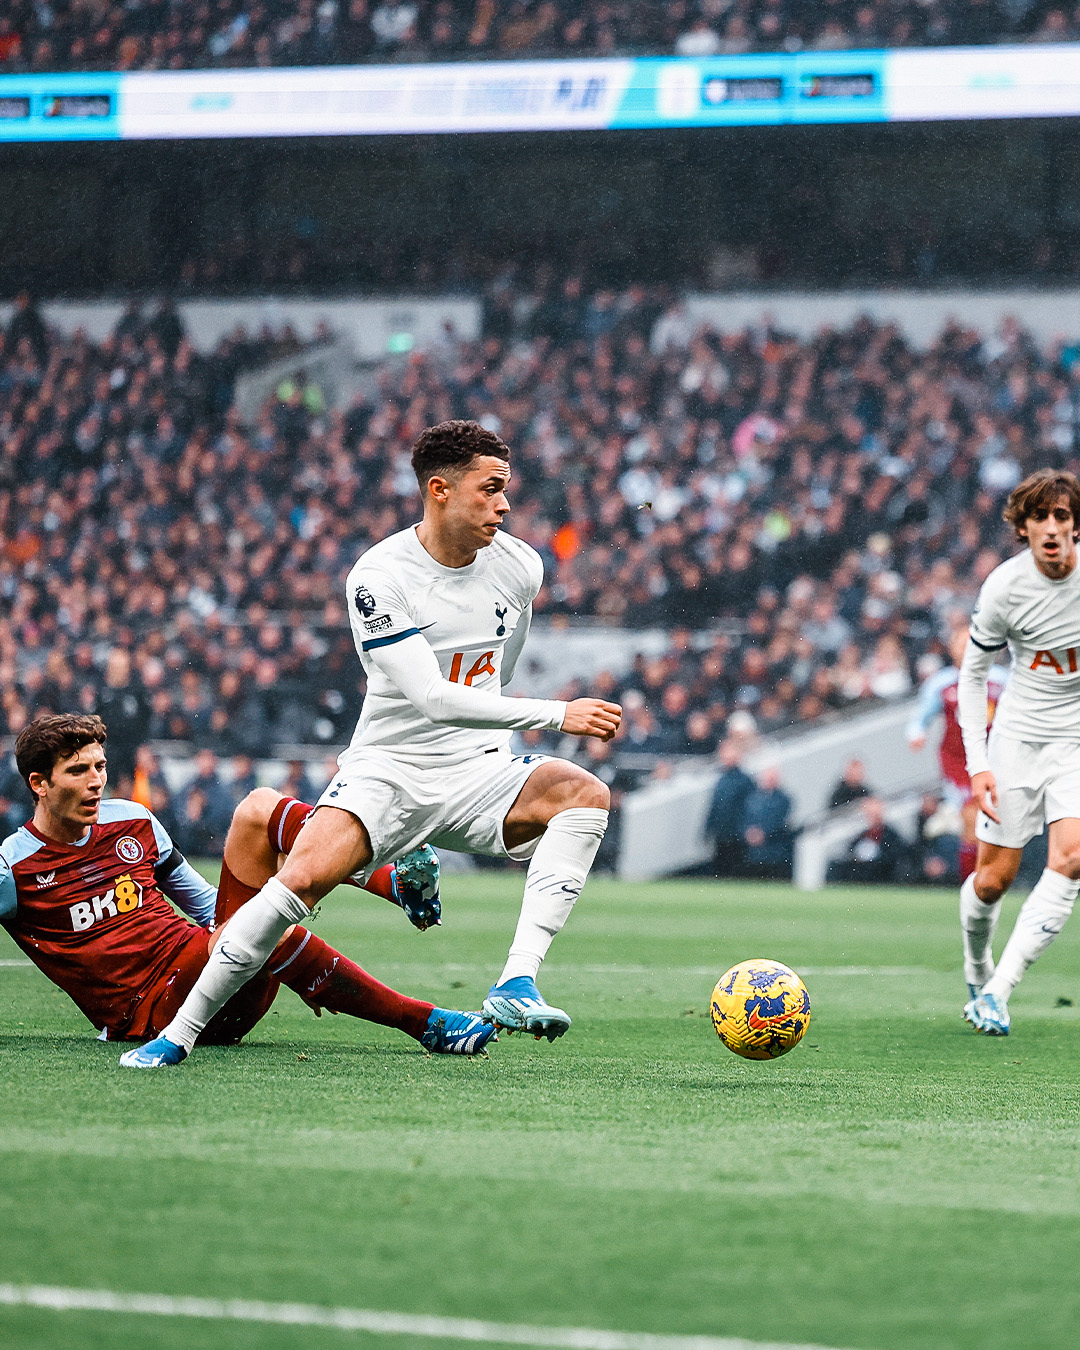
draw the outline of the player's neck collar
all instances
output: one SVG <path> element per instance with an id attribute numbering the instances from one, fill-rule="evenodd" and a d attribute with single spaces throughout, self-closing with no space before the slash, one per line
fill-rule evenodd
<path id="1" fill-rule="evenodd" d="M 39 828 L 32 819 L 26 823 L 25 828 L 38 839 L 47 845 L 53 847 L 65 847 L 82 848 L 88 843 L 93 833 L 93 824 L 89 827 L 85 835 L 80 839 L 73 841 L 62 840 L 46 834 Z"/>
<path id="2" fill-rule="evenodd" d="M 420 539 L 417 526 L 412 526 L 408 531 L 413 545 L 427 562 L 441 573 L 449 577 L 459 577 L 469 575 L 476 566 L 479 556 L 479 550 L 474 555 L 472 561 L 459 567 L 451 567 L 441 562 L 431 554 Z"/>

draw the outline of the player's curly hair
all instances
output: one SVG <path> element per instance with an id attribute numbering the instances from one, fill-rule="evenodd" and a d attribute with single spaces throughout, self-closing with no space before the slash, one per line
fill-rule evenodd
<path id="1" fill-rule="evenodd" d="M 466 468 L 477 456 L 493 456 L 509 461 L 510 450 L 497 434 L 470 420 L 448 420 L 425 429 L 415 443 L 412 454 L 412 465 L 422 492 L 432 476 Z"/>
<path id="2" fill-rule="evenodd" d="M 16 765 L 19 773 L 29 788 L 31 772 L 48 778 L 59 761 L 78 753 L 84 746 L 95 743 L 104 744 L 107 738 L 107 729 L 102 719 L 96 715 L 61 714 L 38 717 L 27 724 L 20 733 L 15 744 Z"/>

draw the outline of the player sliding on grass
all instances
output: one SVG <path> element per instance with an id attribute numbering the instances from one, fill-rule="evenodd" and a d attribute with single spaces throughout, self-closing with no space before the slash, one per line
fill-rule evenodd
<path id="1" fill-rule="evenodd" d="M 996 568 L 984 582 L 974 613 L 959 680 L 959 713 L 973 795 L 981 810 L 976 830 L 980 842 L 976 871 L 962 885 L 960 906 L 966 977 L 971 995 L 964 1015 L 979 1032 L 1006 1036 L 1010 1030 L 1009 997 L 1027 969 L 1060 932 L 1072 910 L 1080 884 L 1080 592 L 1076 539 L 1080 523 L 1080 481 L 1070 473 L 1042 470 L 1030 475 L 1010 493 L 1004 516 L 1029 548 Z M 1017 875 L 1023 846 L 1043 829 L 1044 820 L 1049 826 L 1048 865 L 1023 905 L 996 970 L 990 947 L 1002 897 Z M 986 735 L 987 677 L 995 655 L 1008 646 L 1013 668 L 997 709 L 988 743 Z"/>
<path id="2" fill-rule="evenodd" d="M 338 771 L 281 870 L 238 913 L 175 1018 L 153 1043 L 122 1058 L 127 1065 L 179 1063 L 223 1003 L 264 966 L 288 925 L 301 921 L 328 891 L 354 873 L 368 878 L 374 869 L 423 842 L 467 852 L 530 859 L 520 917 L 504 970 L 483 1003 L 484 1015 L 496 1025 L 554 1039 L 570 1027 L 570 1016 L 544 1002 L 534 982 L 540 964 L 582 889 L 607 825 L 608 789 L 597 778 L 572 763 L 539 755 L 511 756 L 509 743 L 513 729 L 548 729 L 609 740 L 621 725 L 619 705 L 589 698 L 564 702 L 503 697 L 529 629 L 533 601 L 542 584 L 543 562 L 530 546 L 499 529 L 508 511 L 509 449 L 498 437 L 475 422 L 451 421 L 429 428 L 417 439 L 412 458 L 424 501 L 423 521 L 378 543 L 360 558 L 346 581 L 352 631 L 369 684 L 362 715 Z"/>
<path id="3" fill-rule="evenodd" d="M 275 871 L 280 853 L 288 851 L 311 808 L 266 788 L 254 790 L 237 808 L 228 834 L 219 887 L 210 886 L 183 858 L 158 820 L 144 806 L 120 799 L 104 800 L 106 728 L 99 717 L 69 715 L 40 718 L 24 728 L 16 743 L 16 763 L 37 802 L 32 820 L 0 845 L 0 921 L 31 960 L 78 1005 L 105 1040 L 142 1039 L 165 1028 L 217 945 L 228 939 L 230 917 Z M 438 1009 L 390 990 L 306 929 L 295 926 L 283 934 L 264 970 L 223 1007 L 203 1034 L 209 1044 L 236 1044 L 267 1012 L 283 982 L 319 1013 L 323 1008 L 399 1028 L 436 1053 L 477 1053 L 491 1039 L 494 1028 L 475 1014 Z M 420 926 L 430 917 L 430 899 L 409 893 L 391 867 L 372 879 L 375 892 L 421 909 Z M 432 857 L 429 850 L 408 864 L 427 882 Z M 167 903 L 166 894 L 195 922 L 189 922 Z"/>

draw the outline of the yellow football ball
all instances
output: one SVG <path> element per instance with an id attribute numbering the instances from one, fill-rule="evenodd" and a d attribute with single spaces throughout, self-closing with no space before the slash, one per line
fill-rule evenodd
<path id="1" fill-rule="evenodd" d="M 751 959 L 739 963 L 724 974 L 714 988 L 711 1001 L 712 1023 L 721 1041 L 736 1054 L 751 1059 L 774 1059 L 789 1052 L 803 1037 L 811 1019 L 809 994 L 798 975 L 782 963 L 766 959 Z"/>

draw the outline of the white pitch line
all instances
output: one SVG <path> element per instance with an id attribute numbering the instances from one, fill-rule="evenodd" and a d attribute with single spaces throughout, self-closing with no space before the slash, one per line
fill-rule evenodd
<path id="1" fill-rule="evenodd" d="M 554 969 L 567 974 L 578 973 L 604 975 L 677 975 L 697 977 L 716 977 L 716 966 L 684 966 L 631 964 L 577 964 L 560 962 Z M 866 977 L 875 976 L 908 978 L 935 973 L 928 966 L 854 966 L 812 966 L 800 967 L 800 973 L 813 976 L 842 977 Z M 435 968 L 439 973 L 452 974 L 471 973 L 489 969 L 478 964 L 448 963 L 436 963 Z M 395 962 L 385 964 L 387 969 L 413 969 L 425 962 Z"/>
<path id="2" fill-rule="evenodd" d="M 206 1320 L 321 1327 L 339 1330 L 554 1348 L 558 1350 L 829 1350 L 825 1347 L 799 1344 L 751 1341 L 741 1338 L 617 1332 L 597 1329 L 503 1324 L 476 1320 L 313 1305 L 169 1296 L 47 1286 L 0 1284 L 0 1305 L 64 1311 L 84 1311 L 194 1318 Z"/>
<path id="3" fill-rule="evenodd" d="M 31 967 L 34 964 L 30 961 L 25 959 L 21 960 L 17 959 L 8 960 L 0 960 L 0 967 L 9 968 Z"/>

